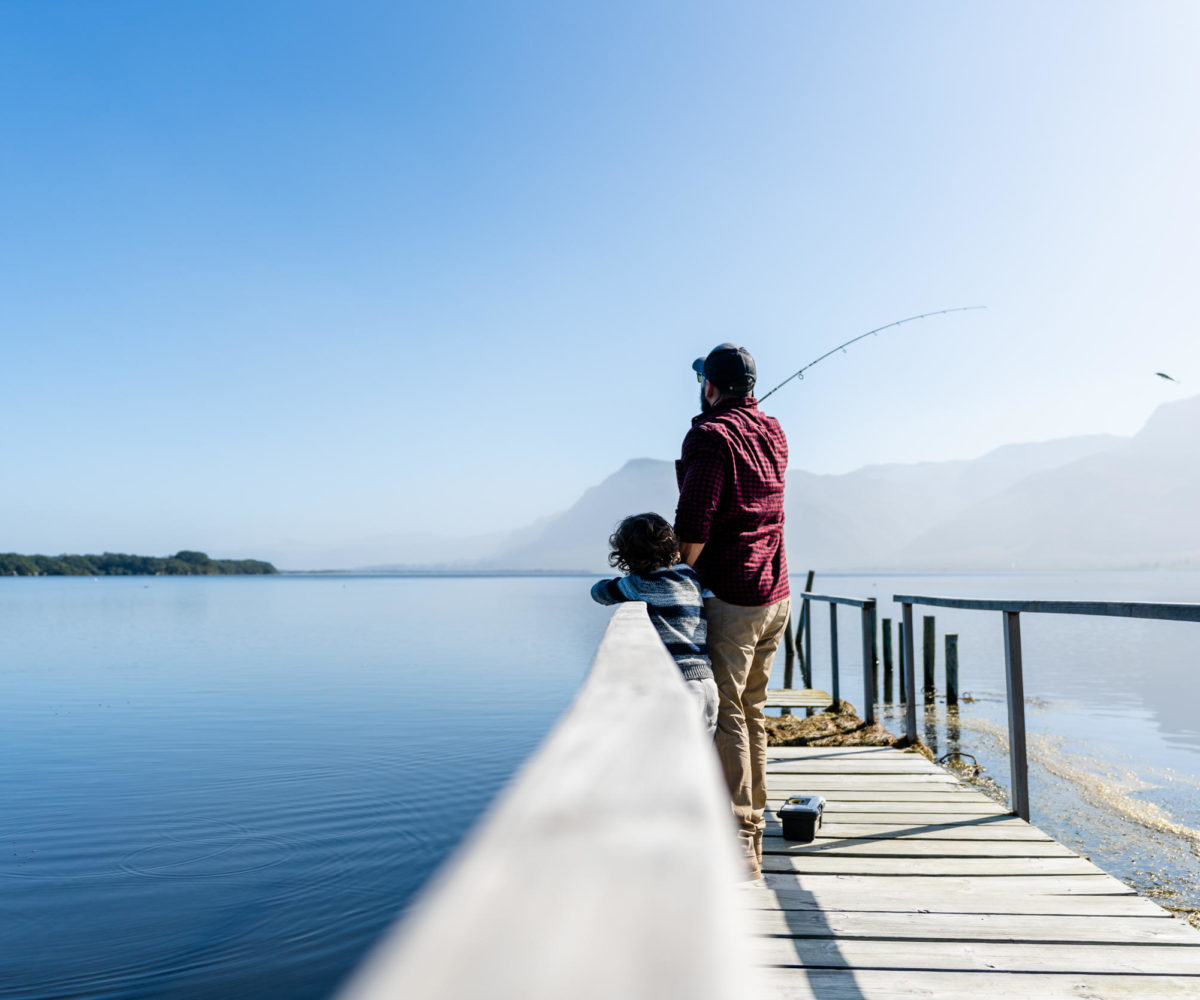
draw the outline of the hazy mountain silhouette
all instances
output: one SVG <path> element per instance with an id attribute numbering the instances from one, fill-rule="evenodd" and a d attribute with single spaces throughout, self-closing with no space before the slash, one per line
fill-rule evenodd
<path id="1" fill-rule="evenodd" d="M 949 555 L 939 540 L 939 529 L 970 534 L 969 524 L 958 520 L 965 514 L 1039 477 L 1125 448 L 1125 439 L 1109 436 L 1086 436 L 1040 443 L 1005 446 L 974 460 L 869 466 L 844 475 L 816 475 L 799 470 L 789 473 L 786 510 L 790 561 L 794 569 L 813 567 L 820 570 L 902 567 L 906 569 L 937 568 L 959 552 L 958 534 L 951 534 Z M 652 509 L 672 520 L 677 497 L 673 462 L 645 458 L 633 460 L 587 492 L 567 511 L 544 520 L 507 541 L 485 565 L 491 568 L 600 570 L 606 566 L 607 538 L 617 522 L 628 514 Z M 976 538 L 980 569 L 1009 566 L 1012 561 Z M 986 534 L 990 520 L 979 529 Z"/>
<path id="2" fill-rule="evenodd" d="M 1200 521 L 1194 516 L 1200 492 L 1200 396 L 1160 406 L 1139 434 L 1107 450 L 1028 477 L 986 499 L 970 505 L 918 535 L 896 553 L 894 564 L 935 568 L 1099 568 L 1200 566 Z"/>

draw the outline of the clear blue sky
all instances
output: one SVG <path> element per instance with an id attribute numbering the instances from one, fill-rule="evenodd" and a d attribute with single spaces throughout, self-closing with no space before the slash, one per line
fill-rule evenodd
<path id="1" fill-rule="evenodd" d="M 53 2 L 0 2 L 0 301 L 5 419 L 0 550 L 286 553 L 292 543 L 337 546 L 377 535 L 490 533 L 557 511 L 632 456 L 674 457 L 697 398 L 689 360 L 727 338 L 749 345 L 769 386 L 841 339 L 915 312 L 982 302 L 989 311 L 910 324 L 832 358 L 769 401 L 792 438 L 792 466 L 833 473 L 872 462 L 971 457 L 1003 443 L 1095 432 L 1133 433 L 1159 402 L 1200 391 L 1200 156 L 1200 5 L 1193 3 L 739 3 Z M 1152 376 L 1159 369 L 1184 380 L 1178 389 Z"/>

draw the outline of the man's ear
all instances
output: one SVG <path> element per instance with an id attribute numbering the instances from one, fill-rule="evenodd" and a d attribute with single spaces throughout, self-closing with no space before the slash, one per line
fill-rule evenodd
<path id="1" fill-rule="evenodd" d="M 719 388 L 709 381 L 705 380 L 704 391 L 705 398 L 710 404 L 714 404 L 719 401 L 721 394 Z"/>

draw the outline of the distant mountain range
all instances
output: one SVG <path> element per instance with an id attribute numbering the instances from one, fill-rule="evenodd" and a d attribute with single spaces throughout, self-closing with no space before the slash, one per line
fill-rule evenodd
<path id="1" fill-rule="evenodd" d="M 868 466 L 844 475 L 816 475 L 796 469 L 788 474 L 786 509 L 789 562 L 794 570 L 1003 570 L 1200 567 L 1200 520 L 1194 515 L 1200 493 L 1200 397 L 1163 405 L 1133 438 L 1097 435 L 1002 447 L 975 460 Z M 644 458 L 631 461 L 587 492 L 568 510 L 540 521 L 503 541 L 492 557 L 474 565 L 479 569 L 600 570 L 606 568 L 607 536 L 626 514 L 654 509 L 672 520 L 677 497 L 673 462 Z"/>

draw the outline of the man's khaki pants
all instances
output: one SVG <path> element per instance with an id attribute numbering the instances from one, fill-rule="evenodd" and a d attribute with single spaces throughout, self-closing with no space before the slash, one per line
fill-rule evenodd
<path id="1" fill-rule="evenodd" d="M 745 855 L 750 879 L 761 876 L 761 850 L 766 800 L 766 732 L 763 713 L 772 661 L 789 617 L 790 599 L 759 607 L 738 606 L 711 597 L 705 600 L 708 649 L 719 694 L 719 707 L 715 743 L 731 796 L 740 845 Z"/>

